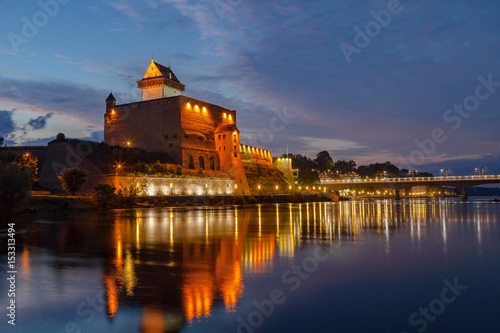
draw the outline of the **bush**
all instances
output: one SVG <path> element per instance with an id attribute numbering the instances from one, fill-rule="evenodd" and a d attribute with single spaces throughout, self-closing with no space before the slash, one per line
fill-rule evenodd
<path id="1" fill-rule="evenodd" d="M 145 163 L 141 162 L 139 162 L 134 165 L 134 170 L 135 172 L 147 175 L 150 175 L 152 172 L 151 168 Z"/>
<path id="2" fill-rule="evenodd" d="M 233 204 L 237 205 L 244 204 L 245 204 L 245 200 L 243 196 L 241 195 L 234 195 L 233 198 Z"/>
<path id="3" fill-rule="evenodd" d="M 137 200 L 138 196 L 137 186 L 131 185 L 130 186 L 121 188 L 118 190 L 116 198 L 117 202 L 122 205 L 128 207 L 134 206 Z"/>
<path id="4" fill-rule="evenodd" d="M 168 169 L 167 167 L 158 162 L 156 163 L 151 165 L 151 167 L 152 173 L 157 174 L 167 174 L 169 170 Z"/>
<path id="5" fill-rule="evenodd" d="M 251 196 L 249 197 L 248 198 L 248 204 L 256 204 L 258 203 L 255 197 Z"/>
<path id="6" fill-rule="evenodd" d="M 304 196 L 301 192 L 297 191 L 293 191 L 290 196 L 290 201 L 294 203 L 300 203 L 305 201 L 305 197 Z"/>
<path id="7" fill-rule="evenodd" d="M 97 204 L 101 207 L 105 209 L 107 209 L 115 204 L 116 200 L 116 193 L 115 195 L 116 188 L 108 184 L 99 183 L 94 186 L 95 193 L 94 198 Z"/>
<path id="8" fill-rule="evenodd" d="M 74 196 L 76 192 L 80 190 L 86 182 L 88 174 L 87 170 L 80 168 L 76 167 L 74 168 L 68 168 L 63 170 L 61 174 L 62 186 L 66 191 Z"/>
<path id="9" fill-rule="evenodd" d="M 10 218 L 12 213 L 28 198 L 31 188 L 31 181 L 29 172 L 20 169 L 18 165 L 14 163 L 8 163 L 0 162 L 0 218 L 3 217 Z"/>

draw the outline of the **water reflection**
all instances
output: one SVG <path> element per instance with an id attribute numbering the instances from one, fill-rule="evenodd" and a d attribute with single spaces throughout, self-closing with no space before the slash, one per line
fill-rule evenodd
<path id="1" fill-rule="evenodd" d="M 42 248 L 51 249 L 55 261 L 49 269 L 58 270 L 73 263 L 57 262 L 59 257 L 102 258 L 102 288 L 105 293 L 108 320 L 115 320 L 121 311 L 133 308 L 141 309 L 140 331 L 145 332 L 178 331 L 181 327 L 211 316 L 217 307 L 232 313 L 238 309 L 238 302 L 245 293 L 245 278 L 272 273 L 277 259 L 292 259 L 301 246 L 315 242 L 326 244 L 363 241 L 371 233 L 379 234 L 385 245 L 385 252 L 391 252 L 391 240 L 406 228 L 413 244 L 418 247 L 430 228 L 439 228 L 442 235 L 442 249 L 446 256 L 449 232 L 460 232 L 464 227 L 477 233 L 478 251 L 487 231 L 497 227 L 499 219 L 498 209 L 489 209 L 492 204 L 484 203 L 474 209 L 474 214 L 468 214 L 468 204 L 453 203 L 445 201 L 428 201 L 415 199 L 399 203 L 385 201 L 267 205 L 239 208 L 232 207 L 226 208 L 209 207 L 186 209 L 179 208 L 112 212 L 105 215 L 82 215 L 51 224 L 40 221 L 32 225 L 27 241 L 21 255 L 21 265 L 24 287 L 28 289 L 33 255 L 30 249 Z"/>

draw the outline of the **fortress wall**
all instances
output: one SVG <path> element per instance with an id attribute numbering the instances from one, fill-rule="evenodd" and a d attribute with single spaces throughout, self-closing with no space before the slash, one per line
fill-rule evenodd
<path id="1" fill-rule="evenodd" d="M 88 176 L 83 188 L 78 193 L 89 193 L 93 192 L 93 187 L 100 182 L 106 182 L 106 176 L 100 169 L 87 159 L 85 155 L 81 152 L 85 152 L 85 148 L 77 149 L 67 141 L 63 142 L 55 142 L 49 143 L 40 172 L 40 186 L 49 190 L 55 190 L 53 189 L 63 190 L 59 177 L 62 171 L 67 168 L 78 167 L 88 170 Z"/>
<path id="2" fill-rule="evenodd" d="M 179 97 L 174 97 L 148 101 L 119 105 L 114 108 L 115 113 L 107 112 L 105 118 L 105 142 L 110 145 L 116 145 L 125 146 L 127 141 L 131 141 L 132 147 L 141 148 L 153 152 L 167 152 L 176 162 L 181 163 L 181 143 L 183 135 L 181 129 L 180 111 L 179 113 L 180 105 Z"/>
<path id="3" fill-rule="evenodd" d="M 244 145 L 240 144 L 240 149 L 241 155 L 243 160 L 248 160 L 259 161 L 268 163 L 272 165 L 273 163 L 273 159 L 270 151 L 255 147 L 247 145 Z"/>
<path id="4" fill-rule="evenodd" d="M 110 183 L 118 189 L 130 186 L 136 186 L 145 192 L 145 195 L 156 195 L 160 194 L 167 195 L 233 195 L 234 191 L 234 180 L 228 179 L 220 179 L 200 178 L 196 179 L 190 178 L 164 178 L 142 177 L 114 177 L 109 177 Z"/>

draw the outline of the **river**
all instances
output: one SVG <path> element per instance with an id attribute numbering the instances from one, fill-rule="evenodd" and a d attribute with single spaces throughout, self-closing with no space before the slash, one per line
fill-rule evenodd
<path id="1" fill-rule="evenodd" d="M 402 201 L 354 201 L 335 203 L 275 204 L 270 205 L 185 207 L 122 210 L 22 217 L 15 220 L 16 258 L 15 297 L 7 297 L 13 281 L 7 279 L 6 232 L 2 233 L 3 252 L 0 261 L 1 332 L 81 333 L 118 332 L 246 333 L 263 332 L 441 332 L 497 332 L 500 304 L 500 205 L 487 198 L 472 199 L 464 203 L 454 199 L 410 199 Z M 9 301 L 15 299 L 15 326 L 8 323 Z"/>

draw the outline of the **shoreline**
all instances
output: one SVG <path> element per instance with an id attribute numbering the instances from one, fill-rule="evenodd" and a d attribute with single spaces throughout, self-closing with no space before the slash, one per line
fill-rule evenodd
<path id="1" fill-rule="evenodd" d="M 132 204 L 110 204 L 108 207 L 104 208 L 97 203 L 93 196 L 63 196 L 53 195 L 31 196 L 28 200 L 17 213 L 24 215 L 34 215 L 44 213 L 77 212 L 94 211 L 104 211 L 116 209 L 143 208 L 175 207 L 186 206 L 222 206 L 285 203 L 320 202 L 332 202 L 325 194 L 309 194 L 297 196 L 293 195 L 283 195 L 229 196 L 163 196 L 137 197 L 136 201 Z"/>
<path id="2" fill-rule="evenodd" d="M 105 208 L 98 205 L 93 196 L 61 196 L 53 195 L 33 196 L 28 199 L 28 201 L 17 213 L 24 215 L 33 215 L 45 213 L 77 212 L 94 211 L 104 211 L 118 209 L 143 208 L 151 208 L 193 206 L 223 206 L 286 203 L 329 202 L 334 202 L 326 194 L 285 195 L 280 195 L 216 196 L 184 196 L 138 197 L 134 203 L 126 205 L 122 204 L 111 204 Z M 341 197 L 338 201 L 354 201 L 359 200 L 369 202 L 383 200 L 395 200 L 390 197 Z M 402 201 L 409 199 L 432 199 L 459 198 L 457 197 L 411 197 L 409 198 L 402 198 Z M 491 200 L 482 196 L 483 200 L 487 200 L 493 202 L 500 202 L 497 196 L 491 196 Z M 473 195 L 470 199 L 476 198 Z"/>

